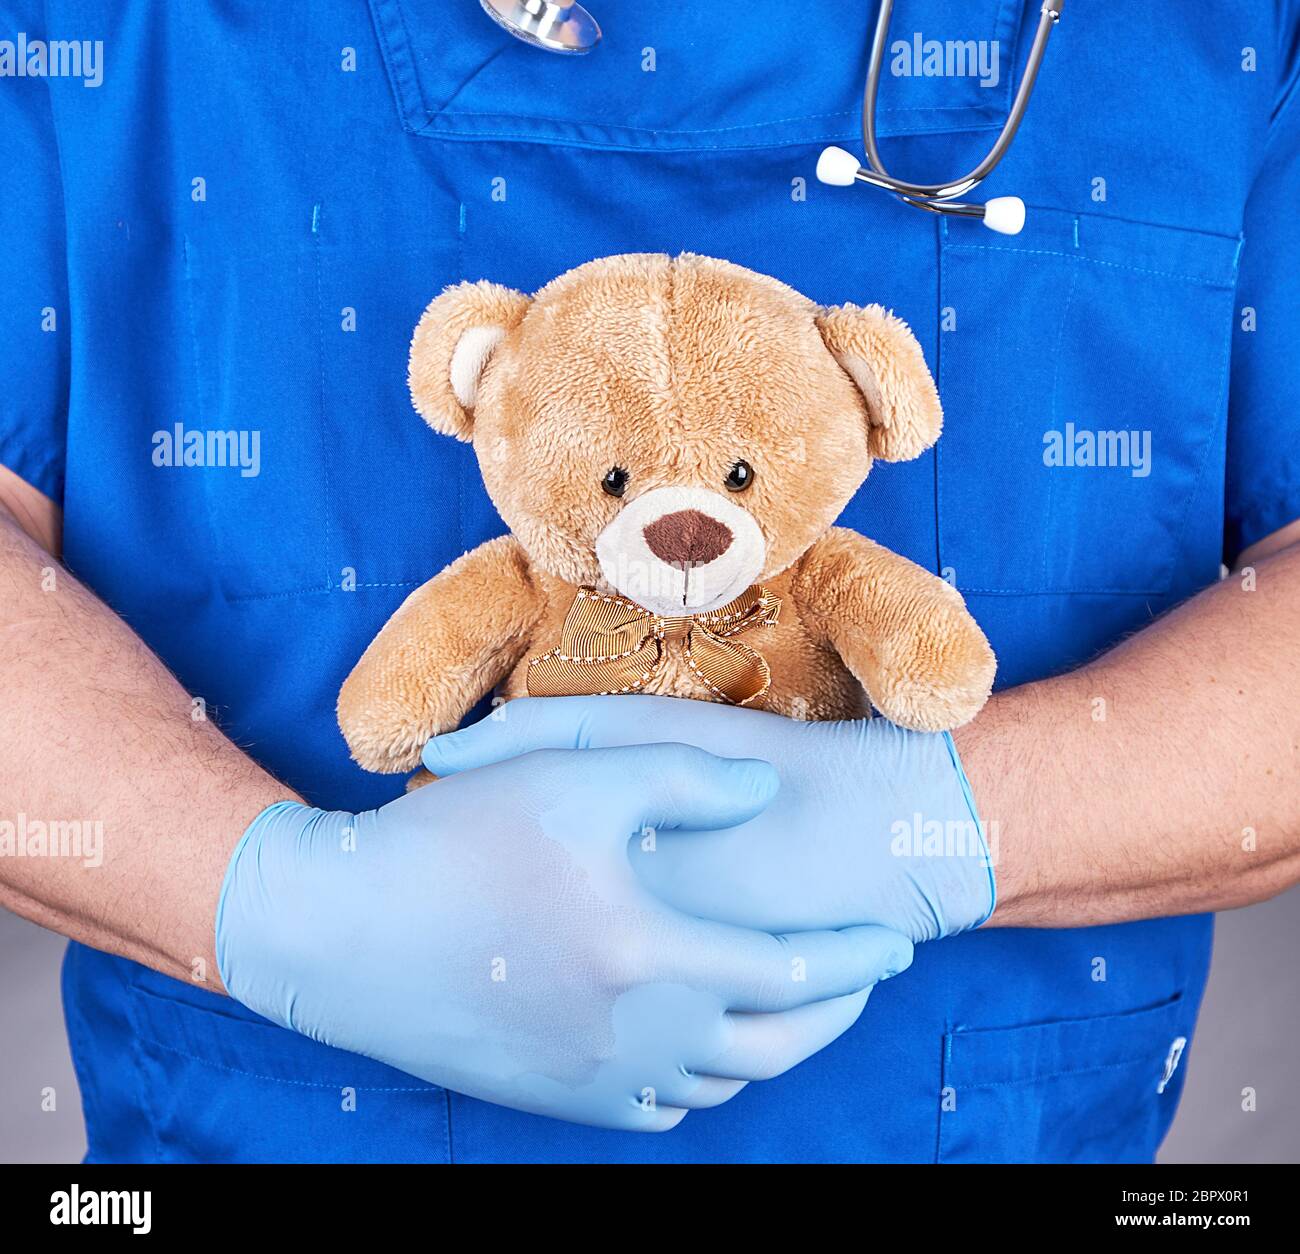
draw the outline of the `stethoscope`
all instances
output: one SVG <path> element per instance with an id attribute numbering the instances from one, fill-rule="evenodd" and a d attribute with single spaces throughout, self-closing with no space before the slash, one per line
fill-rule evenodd
<path id="1" fill-rule="evenodd" d="M 570 54 L 583 54 L 591 51 L 601 39 L 601 28 L 581 4 L 554 2 L 550 0 L 480 0 L 482 7 L 497 23 L 511 34 L 531 45 L 548 51 Z"/>
<path id="2" fill-rule="evenodd" d="M 834 145 L 822 150 L 815 172 L 822 183 L 847 187 L 858 181 L 889 191 L 906 203 L 937 214 L 977 218 L 995 232 L 1012 235 L 1020 233 L 1025 221 L 1025 203 L 1017 196 L 994 197 L 981 205 L 957 201 L 987 178 L 1006 153 L 1022 121 L 1052 30 L 1060 18 L 1065 0 L 1043 0 L 1037 30 L 1006 121 L 991 149 L 975 168 L 960 178 L 937 184 L 916 184 L 892 177 L 881 162 L 876 135 L 876 102 L 894 0 L 880 0 L 863 98 L 862 129 L 867 166 L 863 166 L 853 154 Z M 479 0 L 483 8 L 504 29 L 533 46 L 560 53 L 579 54 L 591 51 L 601 39 L 600 27 L 580 4 L 543 0 Z"/>

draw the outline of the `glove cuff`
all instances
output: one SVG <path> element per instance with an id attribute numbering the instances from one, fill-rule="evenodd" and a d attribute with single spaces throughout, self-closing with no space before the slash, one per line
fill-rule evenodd
<path id="1" fill-rule="evenodd" d="M 990 919 L 996 908 L 997 900 L 997 887 L 994 869 L 994 857 L 987 841 L 985 824 L 979 815 L 970 783 L 950 732 L 944 731 L 942 736 L 945 743 L 982 852 L 982 864 L 987 874 L 988 896 L 988 907 L 979 919 L 968 926 L 970 930 L 981 928 Z"/>
<path id="2" fill-rule="evenodd" d="M 214 950 L 221 979 L 229 995 L 259 1013 L 290 1026 L 255 988 L 259 981 L 244 979 L 250 968 L 261 964 L 240 961 L 240 954 L 257 953 L 262 945 L 257 939 L 259 916 L 267 911 L 273 893 L 269 881 L 274 879 L 279 858 L 272 848 L 297 843 L 308 828 L 338 818 L 347 823 L 352 816 L 317 809 L 287 799 L 268 806 L 253 819 L 232 851 L 223 880 L 216 909 Z"/>

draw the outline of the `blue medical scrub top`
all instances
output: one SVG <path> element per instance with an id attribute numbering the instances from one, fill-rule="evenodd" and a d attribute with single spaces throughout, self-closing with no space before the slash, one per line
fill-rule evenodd
<path id="1" fill-rule="evenodd" d="M 1019 237 L 921 213 L 873 190 L 819 186 L 812 174 L 822 144 L 856 148 L 871 6 L 750 0 L 743 4 L 607 5 L 605 42 L 586 59 L 551 57 L 508 38 L 469 0 L 318 0 L 308 5 L 0 0 L 0 38 L 103 40 L 102 80 L 0 76 L 0 459 L 64 506 L 66 562 L 149 643 L 241 746 L 317 805 L 357 809 L 386 801 L 403 785 L 352 765 L 333 716 L 339 683 L 403 597 L 463 551 L 502 531 L 469 448 L 431 432 L 412 411 L 404 382 L 408 339 L 423 306 L 447 283 L 484 277 L 528 291 L 589 258 L 625 251 L 703 251 L 775 275 L 822 303 L 882 301 L 916 331 L 939 385 L 948 420 L 937 448 L 908 465 L 879 465 L 840 520 L 955 581 L 998 652 L 1002 687 L 1073 668 L 1219 577 L 1221 562 L 1300 515 L 1295 206 L 1300 200 L 1296 6 L 1251 2 L 1067 4 L 1019 138 L 980 196 L 1018 193 L 1031 207 Z M 592 1130 L 480 1103 L 271 1025 L 231 1000 L 72 944 L 63 989 L 93 1160 L 687 1160 L 1150 1160 L 1175 1111 L 1211 946 L 1208 916 L 1078 930 L 990 930 L 922 947 L 908 974 L 878 989 L 857 1027 L 805 1064 L 657 1137 Z M 896 172 L 929 181 L 975 165 L 1004 119 L 1038 6 L 1003 0 L 901 0 L 892 38 L 923 49 L 918 62 L 891 48 L 879 99 L 884 155 Z M 243 432 L 258 470 L 154 464 L 175 428 Z M 999 49 L 999 74 L 927 74 L 924 41 L 971 40 Z M 1103 431 L 1135 433 L 1111 445 L 1113 466 L 1088 466 L 1079 440 Z M 1088 807 L 1095 785 L 1085 759 L 1068 805 Z"/>

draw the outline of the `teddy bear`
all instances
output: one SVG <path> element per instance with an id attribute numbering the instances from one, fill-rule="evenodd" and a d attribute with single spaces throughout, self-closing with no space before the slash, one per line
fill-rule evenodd
<path id="1" fill-rule="evenodd" d="M 416 410 L 435 431 L 472 443 L 488 493 L 510 532 L 466 553 L 408 596 L 360 658 L 339 692 L 338 721 L 355 761 L 372 772 L 412 771 L 430 737 L 455 728 L 480 699 L 495 689 L 500 697 L 648 693 L 725 702 L 807 720 L 867 719 L 874 709 L 903 727 L 933 732 L 957 727 L 976 715 L 990 692 L 996 663 L 991 648 L 953 585 L 835 521 L 876 461 L 912 460 L 936 441 L 943 423 L 939 396 L 918 343 L 905 323 L 878 305 L 822 307 L 778 280 L 721 259 L 691 254 L 621 254 L 583 263 L 529 295 L 486 281 L 459 283 L 435 298 L 420 319 L 410 347 L 409 386 Z"/>

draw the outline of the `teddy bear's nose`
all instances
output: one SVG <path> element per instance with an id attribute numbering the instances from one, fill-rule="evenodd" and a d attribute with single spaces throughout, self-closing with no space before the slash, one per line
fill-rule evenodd
<path id="1" fill-rule="evenodd" d="M 707 564 L 725 552 L 732 543 L 733 537 L 731 530 L 719 521 L 698 510 L 688 509 L 667 514 L 644 527 L 643 534 L 648 546 L 655 555 L 668 564 L 679 567 Z"/>

